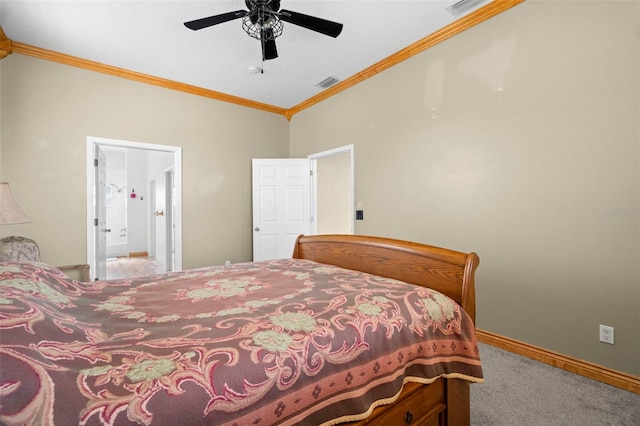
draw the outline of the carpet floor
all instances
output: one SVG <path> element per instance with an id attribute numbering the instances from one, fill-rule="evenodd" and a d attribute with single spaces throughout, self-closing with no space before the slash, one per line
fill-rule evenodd
<path id="1" fill-rule="evenodd" d="M 602 425 L 621 426 L 640 426 L 640 395 L 630 392 L 596 381 L 484 344 L 479 344 L 485 379 L 485 383 L 471 385 L 471 425 L 476 426 L 556 426 L 598 426 Z"/>

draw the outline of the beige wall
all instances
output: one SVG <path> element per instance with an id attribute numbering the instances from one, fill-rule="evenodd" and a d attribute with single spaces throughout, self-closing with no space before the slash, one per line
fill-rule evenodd
<path id="1" fill-rule="evenodd" d="M 35 223 L 0 228 L 1 235 L 23 235 L 39 240 L 45 261 L 56 264 L 85 262 L 86 136 L 93 136 L 183 147 L 184 267 L 191 267 L 251 259 L 250 158 L 302 156 L 350 144 L 355 144 L 356 204 L 365 211 L 365 220 L 356 222 L 356 232 L 409 239 L 479 253 L 481 260 L 478 276 L 478 327 L 640 376 L 640 228 L 638 215 L 640 186 L 640 65 L 638 1 L 529 1 L 293 117 L 291 124 L 279 116 L 13 54 L 0 62 L 1 104 L 0 179 L 10 181 L 17 199 Z M 600 323 L 616 327 L 616 345 L 610 346 L 596 341 Z"/>
<path id="2" fill-rule="evenodd" d="M 183 147 L 183 266 L 187 268 L 222 263 L 227 259 L 234 262 L 252 260 L 251 207 L 251 158 L 256 157 L 286 157 L 288 153 L 288 121 L 282 116 L 225 103 L 20 55 L 13 54 L 1 61 L 2 117 L 0 179 L 9 181 L 22 208 L 34 221 L 30 224 L 0 227 L 0 235 L 21 235 L 35 239 L 41 248 L 43 261 L 56 265 L 86 262 L 86 139 L 90 136 Z"/>
<path id="3" fill-rule="evenodd" d="M 356 232 L 415 240 L 479 254 L 481 261 L 477 276 L 478 324 L 480 328 L 640 376 L 639 194 L 640 190 L 639 144 L 640 57 L 639 1 L 529 1 L 294 116 L 290 127 L 292 156 L 301 156 L 347 144 L 355 144 L 356 202 L 363 207 L 365 220 L 356 222 Z M 598 343 L 598 324 L 615 326 L 615 346 Z"/>

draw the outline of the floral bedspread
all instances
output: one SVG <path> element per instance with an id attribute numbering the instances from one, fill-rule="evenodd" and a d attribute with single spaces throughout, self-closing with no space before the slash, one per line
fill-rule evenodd
<path id="1" fill-rule="evenodd" d="M 397 395 L 406 381 L 429 383 L 441 376 L 461 378 L 481 383 L 482 373 L 473 324 L 464 311 L 450 299 L 435 291 L 401 282 L 303 260 L 291 259 L 206 268 L 142 278 L 81 283 L 66 278 L 59 270 L 41 263 L 0 263 L 0 424 L 64 425 L 253 425 L 296 424 L 315 425 L 364 417 L 371 404 Z"/>

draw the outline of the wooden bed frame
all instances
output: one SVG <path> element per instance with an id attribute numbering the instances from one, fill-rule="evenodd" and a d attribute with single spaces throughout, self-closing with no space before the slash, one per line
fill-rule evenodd
<path id="1" fill-rule="evenodd" d="M 431 288 L 447 295 L 460 304 L 475 323 L 475 299 L 474 276 L 480 258 L 474 253 L 468 254 L 432 246 L 387 238 L 353 235 L 316 235 L 298 237 L 294 247 L 293 258 L 306 259 L 395 279 Z M 350 426 L 370 424 L 380 425 L 384 424 L 395 425 L 401 424 L 454 426 L 470 424 L 469 383 L 463 380 L 442 378 L 429 385 L 407 383 L 397 401 L 392 404 L 377 407 L 368 418 L 357 422 L 344 423 Z"/>

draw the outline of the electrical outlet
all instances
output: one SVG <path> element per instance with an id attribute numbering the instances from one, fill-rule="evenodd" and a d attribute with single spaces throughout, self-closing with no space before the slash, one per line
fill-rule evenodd
<path id="1" fill-rule="evenodd" d="M 226 260 L 225 263 L 225 265 L 230 265 L 231 263 L 231 261 L 230 260 Z"/>
<path id="2" fill-rule="evenodd" d="M 600 325 L 599 332 L 599 338 L 600 342 L 611 344 L 614 344 L 614 328 L 610 326 L 602 325 Z"/>

